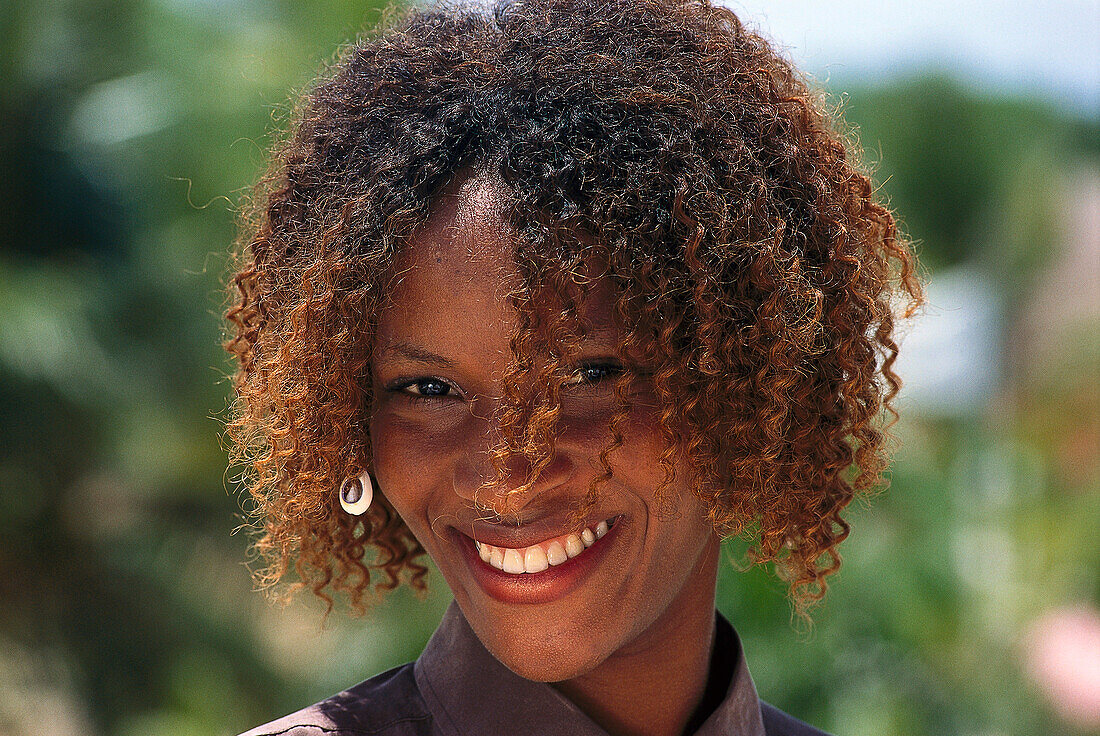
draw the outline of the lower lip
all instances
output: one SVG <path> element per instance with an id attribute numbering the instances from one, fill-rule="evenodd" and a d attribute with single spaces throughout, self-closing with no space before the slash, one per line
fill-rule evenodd
<path id="1" fill-rule="evenodd" d="M 458 540 L 474 578 L 488 595 L 502 602 L 512 604 L 532 604 L 547 603 L 562 598 L 581 585 L 606 556 L 612 544 L 617 538 L 617 530 L 623 525 L 620 517 L 603 537 L 576 557 L 538 573 L 511 574 L 495 568 L 481 560 L 473 539 L 455 530 Z"/>

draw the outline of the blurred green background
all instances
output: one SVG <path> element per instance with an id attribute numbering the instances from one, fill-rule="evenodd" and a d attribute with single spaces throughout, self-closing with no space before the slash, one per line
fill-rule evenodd
<path id="1" fill-rule="evenodd" d="M 248 535 L 232 532 L 244 521 L 219 438 L 230 389 L 220 344 L 223 290 L 235 203 L 263 167 L 264 151 L 285 121 L 290 98 L 346 40 L 378 20 L 378 9 L 363 1 L 29 0 L 0 7 L 0 736 L 231 734 L 292 710 L 416 656 L 449 600 L 437 577 L 426 601 L 398 593 L 363 620 L 336 614 L 322 624 L 320 607 L 304 595 L 287 607 L 272 606 L 253 590 L 245 564 Z M 1100 115 L 1093 107 L 975 82 L 960 68 L 914 66 L 902 74 L 859 70 L 827 86 L 866 148 L 880 185 L 918 245 L 930 282 L 930 306 L 905 329 L 903 416 L 890 490 L 853 510 L 844 563 L 809 632 L 793 624 L 782 586 L 767 570 L 722 573 L 719 604 L 743 636 L 757 688 L 768 701 L 837 734 L 1083 734 L 1100 730 L 1100 460 Z"/>

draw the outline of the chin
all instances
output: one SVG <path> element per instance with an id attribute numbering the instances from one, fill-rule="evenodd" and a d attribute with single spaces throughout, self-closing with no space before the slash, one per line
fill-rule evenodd
<path id="1" fill-rule="evenodd" d="M 516 674 L 526 679 L 541 682 L 558 682 L 572 679 L 590 672 L 603 662 L 610 653 L 603 651 L 589 636 L 582 640 L 577 633 L 556 633 L 546 636 L 510 636 L 505 632 L 498 632 L 494 635 L 483 637 L 479 631 L 479 638 L 494 657 Z"/>

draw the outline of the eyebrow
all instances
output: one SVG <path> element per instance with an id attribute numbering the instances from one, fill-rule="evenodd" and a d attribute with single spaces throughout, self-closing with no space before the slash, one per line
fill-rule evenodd
<path id="1" fill-rule="evenodd" d="M 611 327 L 597 327 L 590 330 L 585 336 L 585 341 L 589 343 L 608 343 L 612 345 L 616 345 L 616 330 Z"/>
<path id="2" fill-rule="evenodd" d="M 394 355 L 416 363 L 441 365 L 448 368 L 454 368 L 456 365 L 454 361 L 414 344 L 402 341 L 385 343 L 377 352 L 382 356 Z"/>
<path id="3" fill-rule="evenodd" d="M 413 362 L 427 365 L 432 364 L 454 369 L 457 364 L 452 360 L 415 344 L 404 341 L 387 342 L 377 351 L 377 355 L 384 357 L 396 356 Z M 612 341 L 613 330 L 606 328 L 600 328 L 591 331 L 588 336 L 590 342 L 597 342 L 603 340 Z"/>

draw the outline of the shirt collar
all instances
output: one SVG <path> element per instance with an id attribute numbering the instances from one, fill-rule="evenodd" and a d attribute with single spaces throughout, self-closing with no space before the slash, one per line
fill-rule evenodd
<path id="1" fill-rule="evenodd" d="M 414 673 L 419 689 L 440 730 L 450 736 L 469 736 L 473 734 L 506 733 L 522 736 L 606 736 L 606 732 L 557 691 L 545 683 L 527 680 L 513 673 L 486 650 L 465 619 L 456 603 L 452 602 L 414 667 Z M 725 698 L 694 736 L 717 736 L 721 734 L 742 734 L 746 736 L 765 736 L 759 699 L 743 657 L 739 637 L 721 613 L 716 613 L 718 627 L 728 627 L 731 636 L 715 638 L 729 641 L 735 663 L 734 674 Z"/>

